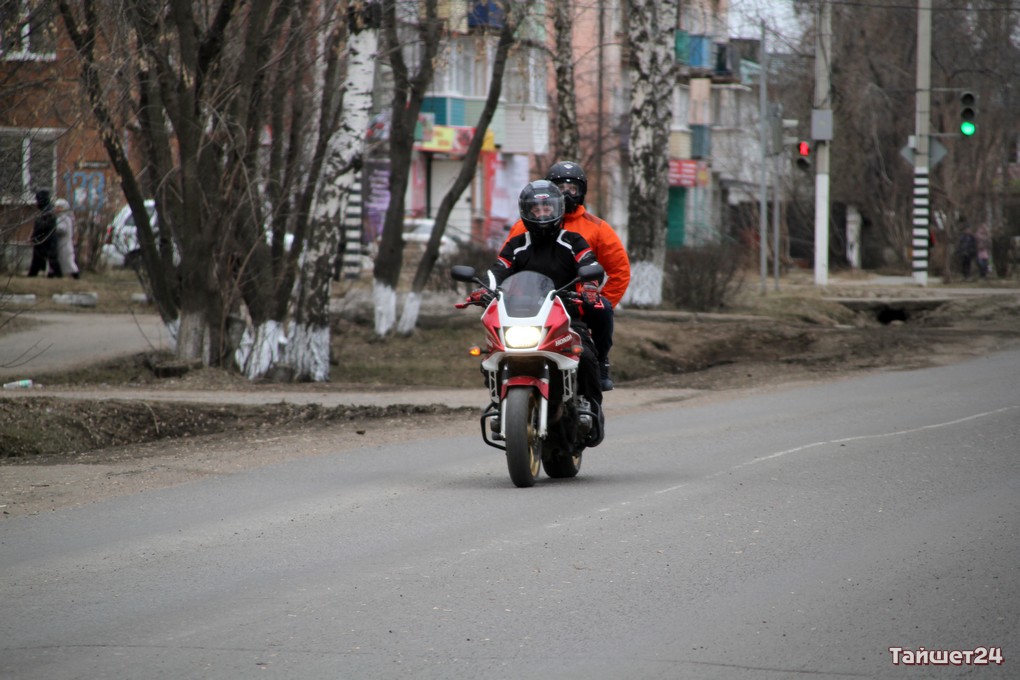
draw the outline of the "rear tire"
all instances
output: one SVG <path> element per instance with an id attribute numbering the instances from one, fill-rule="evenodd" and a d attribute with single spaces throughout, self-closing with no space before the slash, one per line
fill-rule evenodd
<path id="1" fill-rule="evenodd" d="M 533 486 L 540 470 L 541 462 L 540 441 L 538 437 L 539 404 L 533 389 L 529 387 L 511 387 L 507 392 L 504 425 L 506 436 L 506 454 L 508 470 L 511 480 L 517 487 L 524 488 Z"/>
<path id="2" fill-rule="evenodd" d="M 542 463 L 546 473 L 551 478 L 573 478 L 579 473 L 582 461 L 582 452 L 577 452 L 574 456 L 558 455 L 551 455 L 543 456 Z"/>

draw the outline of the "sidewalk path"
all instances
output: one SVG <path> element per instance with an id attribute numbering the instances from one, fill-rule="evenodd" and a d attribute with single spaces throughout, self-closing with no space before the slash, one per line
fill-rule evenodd
<path id="1" fill-rule="evenodd" d="M 35 377 L 126 355 L 169 347 L 165 328 L 157 315 L 66 313 L 23 314 L 22 319 L 34 322 L 28 329 L 0 335 L 0 382 L 28 378 L 43 383 L 35 389 L 2 391 L 3 397 L 46 396 L 74 399 L 176 401 L 211 404 L 224 403 L 247 405 L 284 403 L 299 404 L 317 404 L 329 408 L 343 406 L 434 405 L 483 409 L 487 398 L 484 388 L 460 389 L 422 387 L 410 389 L 349 389 L 339 385 L 273 386 L 248 390 L 155 389 L 112 387 L 49 386 Z M 648 407 L 688 399 L 701 392 L 687 389 L 640 389 L 620 387 L 605 396 L 606 412 Z"/>
<path id="2" fill-rule="evenodd" d="M 50 312 L 44 313 L 26 313 L 19 315 L 18 320 L 31 322 L 30 326 L 22 330 L 0 334 L 0 378 L 4 381 L 26 378 L 32 379 L 38 374 L 59 372 L 104 360 L 146 351 L 164 350 L 169 348 L 169 337 L 165 327 L 158 315 L 71 313 Z"/>
<path id="3" fill-rule="evenodd" d="M 372 389 L 335 387 L 331 389 L 314 388 L 306 390 L 296 389 L 285 386 L 271 386 L 255 390 L 203 390 L 126 388 L 117 386 L 82 389 L 74 386 L 44 386 L 35 389 L 4 391 L 2 397 L 55 397 L 64 399 L 166 401 L 208 404 L 229 404 L 247 406 L 285 403 L 298 405 L 317 404 L 325 408 L 350 407 L 382 407 L 398 405 L 426 406 L 432 405 L 483 410 L 487 403 L 487 392 L 483 387 L 462 389 L 426 387 L 391 389 Z M 604 395 L 604 404 L 607 414 L 621 413 L 637 409 L 652 410 L 702 395 L 705 391 L 685 388 L 637 388 L 619 387 Z"/>

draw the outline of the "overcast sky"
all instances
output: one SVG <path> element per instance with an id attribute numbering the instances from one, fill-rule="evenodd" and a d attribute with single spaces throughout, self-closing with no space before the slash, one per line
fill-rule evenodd
<path id="1" fill-rule="evenodd" d="M 766 41 L 771 51 L 784 51 L 781 46 L 782 42 L 791 41 L 801 32 L 792 8 L 792 0 L 731 0 L 729 13 L 730 37 L 759 39 L 761 32 L 761 24 L 764 19 L 769 31 Z"/>

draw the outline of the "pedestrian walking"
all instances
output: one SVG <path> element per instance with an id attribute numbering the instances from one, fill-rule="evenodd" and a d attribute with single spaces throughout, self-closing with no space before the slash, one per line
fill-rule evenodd
<path id="1" fill-rule="evenodd" d="M 32 237 L 33 252 L 28 277 L 34 277 L 50 268 L 47 277 L 60 277 L 62 274 L 57 256 L 56 243 L 56 219 L 51 202 L 50 190 L 42 189 L 36 192 L 36 204 L 39 210 L 39 214 L 36 218 L 33 226 Z"/>
<path id="2" fill-rule="evenodd" d="M 989 273 L 991 245 L 991 238 L 989 230 L 986 224 L 981 224 L 975 232 L 976 254 L 979 276 L 982 279 L 986 279 Z"/>
<path id="3" fill-rule="evenodd" d="M 56 217 L 57 251 L 59 263 L 61 271 L 75 279 L 80 277 L 79 269 L 76 263 L 74 239 L 75 233 L 75 218 L 67 200 L 61 198 L 54 201 L 54 210 Z"/>
<path id="4" fill-rule="evenodd" d="M 977 253 L 977 243 L 972 229 L 969 225 L 965 224 L 959 238 L 956 250 L 956 254 L 959 261 L 962 275 L 965 280 L 969 280 L 972 266 Z"/>

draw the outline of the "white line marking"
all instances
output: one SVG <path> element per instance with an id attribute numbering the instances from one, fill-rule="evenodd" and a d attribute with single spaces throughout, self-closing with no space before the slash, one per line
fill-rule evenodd
<path id="1" fill-rule="evenodd" d="M 990 411 L 979 413 L 950 421 L 882 434 L 864 435 L 810 443 L 750 460 L 733 466 L 727 469 L 708 476 L 708 478 L 716 477 L 745 467 L 779 458 L 786 455 L 826 445 L 873 439 L 893 437 L 934 429 L 938 429 L 1020 408 L 1020 405 L 1013 405 Z M 654 492 L 660 494 L 669 493 L 682 488 L 686 484 L 681 484 Z"/>

